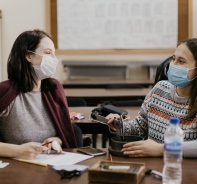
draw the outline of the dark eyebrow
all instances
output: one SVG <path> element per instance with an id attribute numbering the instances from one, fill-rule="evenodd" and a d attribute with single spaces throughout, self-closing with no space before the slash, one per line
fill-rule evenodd
<path id="1" fill-rule="evenodd" d="M 43 50 L 46 51 L 48 50 L 54 53 L 55 53 L 55 50 L 49 49 L 51 48 L 47 48 Z"/>
<path id="2" fill-rule="evenodd" d="M 177 58 L 182 59 L 186 60 L 184 57 L 179 57 Z"/>
<path id="3" fill-rule="evenodd" d="M 187 60 L 183 57 L 179 56 L 177 58 L 180 59 L 182 59 Z M 173 56 L 173 58 L 176 58 L 176 57 L 174 53 Z"/>
<path id="4" fill-rule="evenodd" d="M 48 48 L 44 49 L 45 50 L 51 50 L 52 52 L 52 49 Z"/>

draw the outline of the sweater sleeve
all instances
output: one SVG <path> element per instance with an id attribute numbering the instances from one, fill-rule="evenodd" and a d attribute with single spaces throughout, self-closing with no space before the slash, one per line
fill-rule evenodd
<path id="1" fill-rule="evenodd" d="M 194 141 L 189 141 L 183 142 L 183 155 L 184 157 L 188 157 L 192 158 L 193 157 L 194 158 L 195 157 L 196 159 L 197 155 L 197 140 L 192 140 Z"/>
<path id="2" fill-rule="evenodd" d="M 11 80 L 7 80 L 0 83 L 0 113 L 4 113 L 2 112 L 5 111 L 11 103 L 17 96 L 19 94 L 19 90 L 16 82 L 15 82 Z"/>
<path id="3" fill-rule="evenodd" d="M 76 148 L 77 146 L 75 135 L 73 129 L 70 118 L 69 113 L 68 107 L 67 103 L 66 98 L 63 87 L 61 83 L 55 79 L 52 79 L 56 85 L 57 87 L 56 89 L 51 91 L 49 90 L 42 90 L 42 92 L 43 98 L 47 106 L 54 124 L 57 130 L 57 136 L 61 139 L 63 144 L 62 147 L 65 148 Z M 45 86 L 43 86 L 44 89 Z M 45 85 L 44 83 L 42 84 Z"/>
<path id="4" fill-rule="evenodd" d="M 151 98 L 153 93 L 153 88 L 146 96 L 144 101 L 137 116 L 133 120 L 126 122 L 125 121 L 124 128 L 124 135 L 137 135 L 141 137 L 146 138 L 148 137 L 148 109 L 151 102 Z"/>
<path id="5" fill-rule="evenodd" d="M 1 112 L 0 113 L 0 117 L 7 116 L 8 116 L 13 105 L 15 100 L 13 101 L 12 101 L 10 105 L 4 110 Z"/>

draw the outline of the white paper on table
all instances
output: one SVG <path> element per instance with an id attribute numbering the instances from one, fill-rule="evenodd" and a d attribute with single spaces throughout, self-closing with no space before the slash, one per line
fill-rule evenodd
<path id="1" fill-rule="evenodd" d="M 82 161 L 93 157 L 93 156 L 81 154 L 68 152 L 64 152 L 61 154 L 39 154 L 36 158 L 31 160 L 32 161 L 38 162 L 45 163 L 49 165 L 55 166 L 62 165 L 72 165 Z"/>
<path id="2" fill-rule="evenodd" d="M 4 161 L 4 164 L 1 160 L 0 162 L 0 169 L 6 167 L 8 164 L 9 166 L 9 163 L 5 163 Z"/>

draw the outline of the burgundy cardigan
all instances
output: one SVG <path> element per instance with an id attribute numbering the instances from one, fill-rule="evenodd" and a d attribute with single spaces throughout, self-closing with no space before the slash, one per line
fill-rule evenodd
<path id="1" fill-rule="evenodd" d="M 57 136 L 61 139 L 63 144 L 62 147 L 65 148 L 76 148 L 77 146 L 75 137 L 73 129 L 71 123 L 66 99 L 62 85 L 56 79 L 52 79 L 55 83 L 57 85 L 57 89 L 53 90 L 54 91 L 46 90 L 41 90 L 42 96 L 47 106 L 53 122 L 57 132 Z M 7 108 L 10 104 L 17 96 L 20 92 L 18 88 L 17 83 L 11 80 L 7 80 L 5 81 L 0 83 L 0 112 L 1 112 Z M 44 86 L 43 82 L 41 85 Z"/>

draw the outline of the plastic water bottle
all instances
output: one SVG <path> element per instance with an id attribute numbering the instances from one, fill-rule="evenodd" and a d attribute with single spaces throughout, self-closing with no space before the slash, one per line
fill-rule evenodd
<path id="1" fill-rule="evenodd" d="M 164 158 L 163 177 L 163 184 L 181 184 L 182 178 L 182 154 L 183 136 L 183 132 L 179 125 L 179 119 L 177 118 L 171 118 L 169 127 L 167 128 L 164 137 Z"/>

